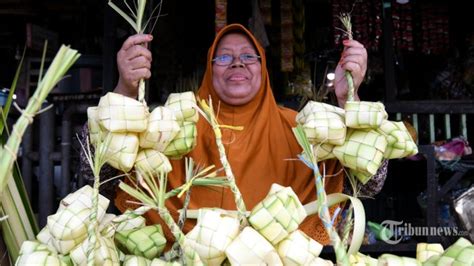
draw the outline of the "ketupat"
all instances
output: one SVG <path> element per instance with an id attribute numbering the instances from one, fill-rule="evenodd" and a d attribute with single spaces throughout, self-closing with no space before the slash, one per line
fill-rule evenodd
<path id="1" fill-rule="evenodd" d="M 109 92 L 101 98 L 98 105 L 98 117 L 100 125 L 109 132 L 117 133 L 132 132 L 139 133 L 145 131 L 148 125 L 148 115 L 149 117 L 148 107 L 143 103 L 129 97 L 117 93 Z"/>
<path id="2" fill-rule="evenodd" d="M 161 225 L 157 224 L 139 228 L 122 231 L 117 231 L 115 235 L 115 241 L 123 252 L 144 257 L 148 259 L 152 259 L 160 255 L 164 248 L 166 243 L 166 240 L 163 234 L 162 230 Z"/>
<path id="3" fill-rule="evenodd" d="M 200 209 L 196 226 L 186 235 L 187 239 L 186 243 L 197 252 L 204 263 L 208 265 L 220 265 L 226 259 L 225 250 L 236 237 L 239 233 L 239 220 L 235 217 L 230 216 L 222 213 L 217 210 L 212 210 Z"/>
<path id="4" fill-rule="evenodd" d="M 273 184 L 267 196 L 253 208 L 249 217 L 249 221 L 252 226 L 271 243 L 275 245 L 288 236 L 292 232 L 296 230 L 301 222 L 305 219 L 307 215 L 305 210 L 294 191 L 289 187 L 283 187 L 277 184 Z"/>
<path id="5" fill-rule="evenodd" d="M 344 142 L 346 135 L 346 126 L 344 122 L 344 110 L 338 107 L 318 102 L 310 101 L 305 106 L 297 115 L 296 120 L 299 124 L 303 125 L 308 140 L 313 144 L 322 143 L 326 143 L 334 145 L 340 145 Z"/>
<path id="6" fill-rule="evenodd" d="M 244 228 L 242 232 L 238 235 L 228 247 L 225 252 L 229 260 L 232 265 L 243 265 L 247 264 L 262 265 L 283 265 L 283 264 L 277 252 L 270 242 L 269 242 L 253 228 L 248 226 Z"/>
<path id="7" fill-rule="evenodd" d="M 388 118 L 388 114 L 386 113 L 385 108 L 383 104 L 379 102 L 355 101 L 347 101 L 344 107 L 345 111 L 345 125 L 350 128 L 356 128 L 363 129 L 370 128 L 375 129 L 381 126 L 382 122 Z"/>
<path id="8" fill-rule="evenodd" d="M 441 255 L 444 251 L 444 249 L 441 244 L 437 243 L 419 243 L 417 244 L 416 253 L 416 259 L 422 263 L 426 261 L 432 257 L 432 256 Z"/>
<path id="9" fill-rule="evenodd" d="M 162 106 L 158 106 L 151 112 L 149 118 L 147 127 L 145 131 L 140 133 L 139 137 L 140 139 L 140 147 L 145 148 L 151 148 L 162 153 L 165 149 L 178 133 L 180 129 L 180 127 L 174 114 L 174 111 L 169 108 Z"/>
<path id="10" fill-rule="evenodd" d="M 276 249 L 282 260 L 285 265 L 306 265 L 315 264 L 315 261 L 318 257 L 322 250 L 323 246 L 308 236 L 302 231 L 296 230 L 287 237 L 282 241 L 278 243 Z"/>

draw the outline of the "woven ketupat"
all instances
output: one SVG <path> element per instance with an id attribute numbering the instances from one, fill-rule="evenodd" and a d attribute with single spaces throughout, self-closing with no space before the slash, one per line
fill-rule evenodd
<path id="1" fill-rule="evenodd" d="M 137 156 L 135 164 L 135 168 L 145 172 L 146 173 L 150 173 L 156 176 L 160 173 L 167 173 L 171 172 L 172 168 L 168 158 L 163 154 L 153 149 L 144 149 L 139 152 Z"/>
<path id="2" fill-rule="evenodd" d="M 385 120 L 382 124 L 377 130 L 386 137 L 388 143 L 387 148 L 384 154 L 384 158 L 390 159 L 401 158 L 417 154 L 418 153 L 418 149 L 416 144 L 413 140 L 410 134 L 405 126 L 403 122 L 396 122 Z"/>
<path id="3" fill-rule="evenodd" d="M 106 153 L 107 163 L 111 165 L 111 166 L 124 172 L 130 171 L 134 165 L 137 155 L 139 147 L 139 139 L 136 133 L 109 133 L 110 138 L 110 142 L 108 144 Z"/>
<path id="4" fill-rule="evenodd" d="M 173 140 L 168 146 L 163 153 L 172 159 L 179 159 L 188 153 L 193 150 L 196 145 L 197 133 L 197 128 L 195 122 L 182 122 L 180 125 L 180 130 Z"/>
<path id="5" fill-rule="evenodd" d="M 166 238 L 164 237 L 161 225 L 157 224 L 140 228 L 123 231 L 116 232 L 115 237 L 115 241 L 123 252 L 127 254 L 131 254 L 146 257 L 144 258 L 152 259 L 160 255 L 164 248 L 166 243 Z"/>
<path id="6" fill-rule="evenodd" d="M 225 252 L 229 260 L 232 265 L 283 265 L 277 252 L 273 246 L 261 235 L 251 227 L 247 226 L 243 230 L 228 247 Z"/>
<path id="7" fill-rule="evenodd" d="M 186 243 L 198 253 L 201 260 L 207 265 L 220 265 L 226 259 L 225 250 L 238 234 L 239 232 L 239 221 L 236 217 L 231 217 L 214 210 L 210 210 L 200 209 L 196 226 L 186 235 L 187 239 Z"/>
<path id="8" fill-rule="evenodd" d="M 344 110 L 335 106 L 317 102 L 309 101 L 305 106 L 297 115 L 296 120 L 298 123 L 302 125 L 308 139 L 310 143 L 314 144 L 321 143 L 327 143 L 335 145 L 341 145 L 344 141 L 346 134 L 346 126 L 344 122 Z"/>
<path id="9" fill-rule="evenodd" d="M 298 229 L 290 234 L 287 238 L 280 242 L 276 248 L 282 260 L 285 265 L 311 265 L 315 259 L 318 257 L 322 250 L 323 246 L 319 243 L 312 239 L 303 232 Z"/>
<path id="10" fill-rule="evenodd" d="M 46 235 L 43 238 L 47 241 L 51 241 L 58 252 L 62 254 L 67 254 L 87 237 L 87 230 L 89 223 L 89 218 L 92 206 L 92 188 L 89 186 L 85 186 L 74 193 L 70 194 L 62 200 L 60 206 L 55 214 L 48 216 L 46 228 L 53 239 L 49 239 Z M 99 194 L 99 205 L 97 216 L 98 220 L 102 219 L 109 204 L 109 200 Z M 43 232 L 45 235 L 47 232 Z"/>
<path id="11" fill-rule="evenodd" d="M 101 129 L 99 123 L 98 111 L 98 107 L 89 107 L 87 110 L 88 122 L 88 126 L 90 139 L 90 143 L 94 146 L 98 143 L 99 139 L 101 136 Z"/>
<path id="12" fill-rule="evenodd" d="M 299 224 L 304 220 L 307 214 L 297 196 L 291 188 L 292 187 L 283 187 L 277 184 L 273 184 L 266 198 L 264 199 L 254 207 L 249 217 L 249 221 L 256 230 L 274 245 L 281 241 L 298 228 Z"/>
<path id="13" fill-rule="evenodd" d="M 56 251 L 52 249 L 48 246 L 36 241 L 24 241 L 21 246 L 20 252 L 15 265 L 59 265 L 67 265 L 61 259 L 58 255 Z"/>
<path id="14" fill-rule="evenodd" d="M 321 161 L 333 158 L 335 157 L 332 151 L 334 147 L 334 145 L 324 143 L 322 144 L 318 144 L 314 145 L 313 150 L 314 156 L 317 160 L 318 162 Z"/>
<path id="15" fill-rule="evenodd" d="M 110 92 L 100 98 L 98 109 L 99 122 L 103 128 L 110 132 L 142 132 L 147 129 L 148 121 L 148 107 L 144 104 L 132 98 L 115 93 Z"/>
<path id="16" fill-rule="evenodd" d="M 168 145 L 178 133 L 180 129 L 180 127 L 172 110 L 166 107 L 158 106 L 151 113 L 148 120 L 148 126 L 145 131 L 140 133 L 139 137 L 140 141 L 140 147 L 145 148 L 151 148 L 156 150 L 162 153 Z"/>
<path id="17" fill-rule="evenodd" d="M 383 121 L 387 119 L 388 115 L 383 104 L 379 102 L 352 101 L 351 101 L 347 101 L 345 105 L 345 123 L 347 127 L 352 128 L 377 128 L 381 125 Z"/>
<path id="18" fill-rule="evenodd" d="M 116 249 L 112 238 L 105 237 L 98 235 L 97 238 L 94 253 L 94 265 L 120 265 L 119 255 Z M 70 256 L 75 265 L 86 265 L 88 258 L 87 254 L 89 246 L 89 239 L 85 239 L 81 244 L 71 251 Z"/>
<path id="19" fill-rule="evenodd" d="M 197 104 L 196 103 L 195 94 L 191 91 L 180 93 L 171 93 L 168 97 L 167 101 L 166 101 L 164 106 L 170 108 L 174 112 L 177 121 L 181 121 L 192 122 L 197 123 L 199 115 L 196 109 Z"/>
<path id="20" fill-rule="evenodd" d="M 372 176 L 376 173 L 381 164 L 387 145 L 387 141 L 384 136 L 375 131 L 376 130 L 350 129 L 345 142 L 342 146 L 334 146 L 333 153 L 344 166 Z"/>

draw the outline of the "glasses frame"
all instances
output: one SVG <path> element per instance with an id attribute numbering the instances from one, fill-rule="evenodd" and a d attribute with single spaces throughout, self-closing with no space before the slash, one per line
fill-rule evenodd
<path id="1" fill-rule="evenodd" d="M 257 63 L 260 59 L 261 58 L 258 54 L 254 54 L 244 53 L 236 57 L 236 56 L 229 54 L 225 54 L 217 56 L 212 59 L 212 62 L 219 66 L 227 66 L 232 65 L 236 58 L 238 57 L 241 63 L 245 65 L 249 65 Z M 223 64 L 217 63 L 219 58 L 220 59 L 224 57 L 225 56 L 231 56 L 232 58 L 232 60 L 227 64 Z M 246 60 L 242 60 L 242 56 L 252 56 L 252 58 L 256 58 L 255 62 L 247 63 L 243 62 Z"/>

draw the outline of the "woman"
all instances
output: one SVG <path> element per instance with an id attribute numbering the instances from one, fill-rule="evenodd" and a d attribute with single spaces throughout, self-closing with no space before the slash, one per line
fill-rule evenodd
<path id="1" fill-rule="evenodd" d="M 248 210 L 250 210 L 265 197 L 273 183 L 292 187 L 304 204 L 317 199 L 312 171 L 300 161 L 294 159 L 302 152 L 291 130 L 295 125 L 296 111 L 278 106 L 273 95 L 268 75 L 264 50 L 249 31 L 241 25 L 233 24 L 227 26 L 218 33 L 208 53 L 207 68 L 197 95 L 202 99 L 212 98 L 215 110 L 219 109 L 218 119 L 221 124 L 235 126 L 243 126 L 243 131 L 223 130 L 223 139 L 230 164 Z M 138 79 L 150 77 L 151 54 L 142 44 L 151 41 L 151 35 L 134 35 L 126 40 L 117 56 L 120 78 L 115 92 L 135 98 L 137 94 Z M 343 106 L 347 93 L 347 84 L 344 77 L 344 70 L 352 71 L 356 88 L 361 84 L 366 70 L 367 54 L 363 46 L 356 41 L 344 41 L 345 49 L 336 71 L 336 93 L 339 105 Z M 213 131 L 205 119 L 200 119 L 197 126 L 198 135 L 196 148 L 188 155 L 201 165 L 215 165 L 219 169 L 221 165 Z M 235 209 L 234 199 L 229 188 L 217 188 L 193 187 L 189 209 L 195 209 L 203 207 L 217 207 L 230 210 Z M 326 178 L 326 191 L 330 193 L 341 192 L 343 188 L 344 176 L 339 163 L 335 160 L 327 160 L 325 164 L 326 174 L 331 177 Z M 329 240 L 318 217 L 314 215 L 305 220 L 300 228 L 320 243 L 327 244 Z M 173 171 L 168 175 L 170 187 L 176 187 L 184 183 L 184 160 L 172 160 Z M 120 211 L 138 207 L 127 202 L 130 196 L 118 189 L 115 202 Z M 169 210 L 177 217 L 177 210 L 182 207 L 182 199 L 172 198 L 166 203 Z M 156 212 L 148 212 L 147 217 L 150 222 L 161 222 Z M 185 225 L 184 232 L 189 231 L 194 225 L 190 222 Z"/>

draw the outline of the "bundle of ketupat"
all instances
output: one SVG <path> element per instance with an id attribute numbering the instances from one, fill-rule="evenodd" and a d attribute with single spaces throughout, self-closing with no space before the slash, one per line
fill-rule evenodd
<path id="1" fill-rule="evenodd" d="M 111 166 L 124 172 L 129 172 L 134 166 L 138 165 L 156 173 L 163 172 L 167 173 L 171 171 L 171 166 L 166 155 L 172 158 L 180 158 L 189 152 L 195 147 L 197 134 L 196 129 L 196 124 L 198 120 L 198 113 L 195 109 L 196 105 L 195 95 L 191 92 L 177 93 L 170 94 L 165 106 L 156 107 L 150 114 L 146 103 L 110 91 L 100 99 L 98 107 L 88 107 L 88 122 L 91 144 L 95 146 L 99 138 L 103 140 L 109 135 L 110 143 L 107 150 L 107 161 Z"/>
<path id="2" fill-rule="evenodd" d="M 88 264 L 89 238 L 88 233 L 89 219 L 92 209 L 93 189 L 87 185 L 68 195 L 62 200 L 56 213 L 48 217 L 47 224 L 37 236 L 36 240 L 23 242 L 20 255 L 15 265 L 83 265 Z M 134 211 L 128 211 L 118 216 L 106 213 L 109 202 L 105 197 L 99 195 L 97 218 L 99 224 L 97 238 L 95 242 L 94 265 L 120 265 L 120 257 L 121 251 L 116 246 L 114 241 L 125 242 L 126 250 L 130 250 L 133 242 L 141 244 L 135 246 L 139 247 L 142 255 L 152 254 L 157 257 L 163 250 L 165 239 L 160 229 L 153 228 L 153 233 L 145 225 L 145 219 L 141 216 L 149 209 L 141 208 Z M 146 240 L 150 237 L 154 238 L 152 242 L 145 246 Z M 134 232 L 141 230 L 145 231 L 141 235 Z"/>
<path id="3" fill-rule="evenodd" d="M 388 121 L 386 110 L 381 102 L 366 102 L 348 101 L 343 109 L 325 104 L 311 101 L 297 114 L 296 121 L 303 127 L 309 141 L 314 146 L 313 151 L 315 157 L 319 161 L 335 157 L 361 182 L 365 184 L 377 171 L 384 159 L 402 158 L 413 155 L 418 152 L 417 146 L 403 123 Z"/>

